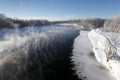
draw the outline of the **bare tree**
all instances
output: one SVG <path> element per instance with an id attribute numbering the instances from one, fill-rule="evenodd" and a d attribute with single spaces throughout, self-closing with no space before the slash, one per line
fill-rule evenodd
<path id="1" fill-rule="evenodd" d="M 105 19 L 104 21 L 104 19 L 96 18 L 88 19 L 90 18 L 86 19 L 84 19 L 79 22 L 78 24 L 82 26 L 86 29 L 90 29 L 103 27 Z"/>
<path id="2" fill-rule="evenodd" d="M 110 46 L 108 51 L 104 52 L 106 53 L 107 61 L 109 61 L 111 59 L 115 58 L 115 56 L 117 52 L 118 48 L 117 49 L 117 45 L 120 45 L 120 41 L 118 37 L 119 37 L 120 31 L 120 17 L 118 17 L 116 18 L 111 20 L 107 20 L 104 25 L 104 27 L 108 27 L 109 26 L 111 32 L 111 36 L 110 37 L 111 41 L 109 42 L 111 42 L 111 46 Z"/>

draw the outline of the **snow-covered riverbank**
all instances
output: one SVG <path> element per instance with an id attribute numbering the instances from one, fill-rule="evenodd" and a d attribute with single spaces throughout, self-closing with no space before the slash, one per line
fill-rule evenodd
<path id="1" fill-rule="evenodd" d="M 98 62 L 102 63 L 108 70 L 109 68 L 110 73 L 112 73 L 112 75 L 116 78 L 112 80 L 120 80 L 120 54 L 119 45 L 118 44 L 115 46 L 110 48 L 111 44 L 112 46 L 114 41 L 113 42 L 112 37 L 114 36 L 110 37 L 111 35 L 111 33 L 104 31 L 103 31 L 99 29 L 95 30 L 92 30 L 88 35 L 93 45 L 93 50 L 95 54 L 95 56 Z M 116 53 L 115 58 L 108 61 L 107 60 L 106 54 L 107 56 L 106 51 L 107 50 L 108 51 L 113 50 L 111 51 Z M 116 50 L 113 48 L 116 47 Z M 119 36 L 116 38 L 117 39 Z"/>
<path id="2" fill-rule="evenodd" d="M 109 69 L 106 68 L 105 65 L 102 64 L 97 61 L 94 55 L 92 50 L 93 48 L 92 44 L 91 43 L 89 38 L 88 37 L 88 33 L 90 32 L 86 31 L 81 31 L 79 36 L 75 39 L 73 47 L 73 56 L 71 57 L 74 65 L 76 66 L 73 68 L 76 72 L 76 73 L 80 79 L 82 78 L 84 80 L 115 80 L 115 78 L 114 78 L 109 70 Z"/>

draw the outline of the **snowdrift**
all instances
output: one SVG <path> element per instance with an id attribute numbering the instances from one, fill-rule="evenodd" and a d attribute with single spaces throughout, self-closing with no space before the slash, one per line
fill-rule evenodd
<path id="1" fill-rule="evenodd" d="M 103 64 L 110 72 L 114 77 L 115 79 L 112 80 L 120 80 L 120 48 L 119 50 L 120 46 L 119 48 L 120 45 L 114 45 L 114 40 L 111 38 L 115 36 L 111 36 L 111 34 L 115 34 L 116 33 L 112 33 L 104 31 L 99 29 L 94 29 L 96 30 L 93 30 L 88 33 L 89 39 L 90 39 L 93 46 L 93 50 L 95 54 L 95 56 L 98 62 Z M 114 59 L 110 59 L 108 62 L 107 59 L 106 55 L 107 57 L 106 50 L 107 52 L 110 51 L 111 48 L 111 51 L 116 53 L 116 56 L 115 54 Z M 116 39 L 119 38 L 120 40 L 119 36 L 120 37 L 119 35 Z M 119 42 L 119 40 L 116 41 Z"/>
<path id="2" fill-rule="evenodd" d="M 102 64 L 97 61 L 95 57 L 97 56 L 95 55 L 94 54 L 92 50 L 93 47 L 88 37 L 88 33 L 90 32 L 86 31 L 80 31 L 80 35 L 76 38 L 74 42 L 72 54 L 73 54 L 71 58 L 71 60 L 74 66 L 73 70 L 75 70 L 75 74 L 77 74 L 79 79 L 86 80 L 115 80 L 115 79 L 111 74 L 109 70 Z M 104 56 L 103 54 L 102 56 Z M 104 60 L 104 57 L 103 58 Z"/>

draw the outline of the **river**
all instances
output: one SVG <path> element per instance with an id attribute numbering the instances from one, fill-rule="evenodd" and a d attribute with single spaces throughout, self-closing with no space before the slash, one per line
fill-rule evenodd
<path id="1" fill-rule="evenodd" d="M 75 29 L 75 25 L 49 25 L 51 26 L 47 26 L 39 27 L 40 26 L 32 27 L 28 27 L 16 29 L 8 29 L 10 30 L 5 29 L 0 31 L 0 80 L 78 80 L 76 76 L 72 75 L 74 74 L 74 71 L 71 69 L 72 67 L 70 60 L 70 58 L 72 51 L 73 42 L 75 38 L 79 35 L 79 31 Z"/>

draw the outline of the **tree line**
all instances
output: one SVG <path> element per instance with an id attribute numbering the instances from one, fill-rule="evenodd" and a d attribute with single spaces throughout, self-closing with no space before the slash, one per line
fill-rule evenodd
<path id="1" fill-rule="evenodd" d="M 41 26 L 48 25 L 51 23 L 47 20 L 31 20 L 33 19 L 29 20 L 26 20 L 14 19 L 8 17 L 3 14 L 0 14 L 0 29 L 7 28 L 18 28 L 28 26 Z"/>
<path id="2" fill-rule="evenodd" d="M 55 21 L 41 20 L 31 20 L 33 19 L 29 20 L 15 19 L 10 18 L 4 15 L 5 14 L 0 14 L 0 29 L 7 28 L 19 28 L 29 26 L 41 26 L 53 24 L 64 23 L 75 23 L 79 25 L 77 26 L 82 26 L 83 29 L 91 29 L 89 30 L 96 28 L 102 28 L 100 27 L 107 28 L 111 28 L 112 31 L 114 31 L 120 27 L 120 16 L 116 18 L 112 19 L 107 19 L 97 18 L 93 18 L 89 19 L 91 18 L 85 19 L 72 20 L 60 21 Z"/>

